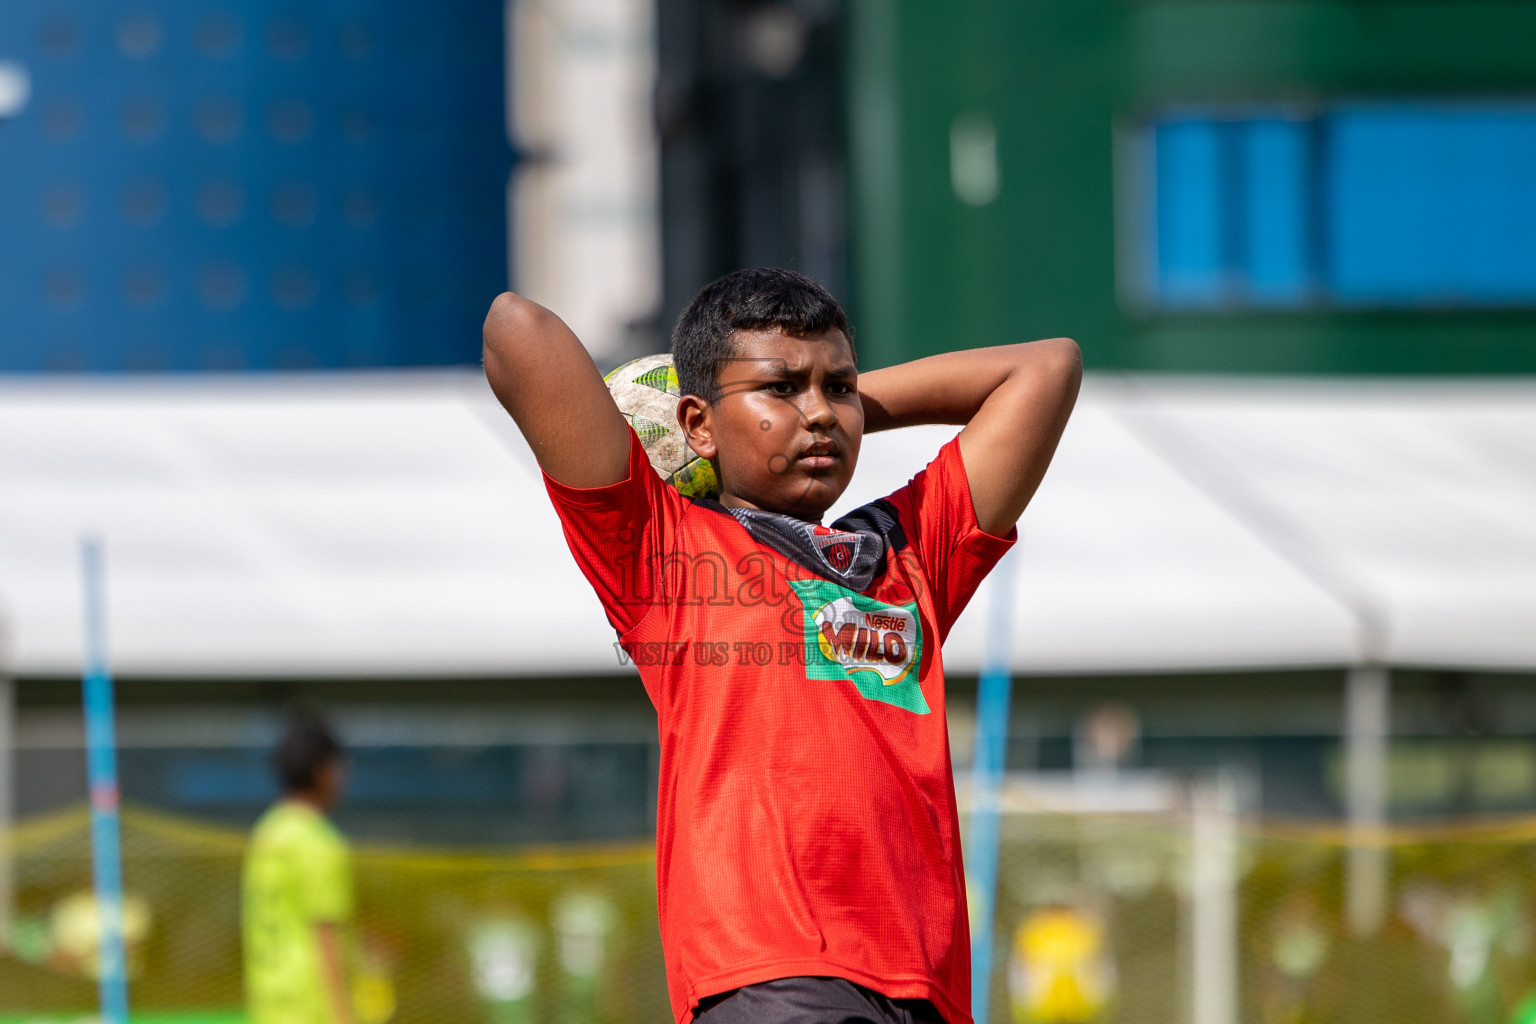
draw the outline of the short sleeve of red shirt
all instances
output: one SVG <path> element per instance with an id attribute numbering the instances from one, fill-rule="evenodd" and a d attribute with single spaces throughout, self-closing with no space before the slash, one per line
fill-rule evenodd
<path id="1" fill-rule="evenodd" d="M 632 630 L 660 598 L 661 575 L 657 570 L 674 546 L 677 527 L 686 501 L 653 470 L 638 437 L 631 430 L 627 478 L 620 482 L 598 488 L 578 488 L 565 485 L 544 474 L 544 480 L 573 556 L 602 603 L 611 624 L 621 635 Z"/>
<path id="2" fill-rule="evenodd" d="M 908 541 L 932 589 L 933 603 L 941 642 L 968 603 L 981 581 L 1016 540 L 1016 529 L 999 538 L 982 530 L 977 523 L 967 476 L 957 437 L 945 444 L 928 466 L 887 499 L 897 510 Z"/>

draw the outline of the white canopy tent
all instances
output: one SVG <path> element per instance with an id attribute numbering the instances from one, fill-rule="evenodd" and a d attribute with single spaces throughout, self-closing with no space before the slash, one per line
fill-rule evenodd
<path id="1" fill-rule="evenodd" d="M 135 676 L 549 676 L 624 673 L 600 609 L 567 553 L 530 452 L 476 373 L 78 381 L 18 379 L 0 383 L 0 728 L 4 752 L 11 701 L 6 676 L 76 675 L 83 661 L 82 537 L 96 535 L 105 546 L 108 633 L 114 671 Z M 1016 674 L 1101 673 L 1320 666 L 1346 667 L 1347 805 L 1362 840 L 1350 850 L 1350 918 L 1363 931 L 1380 921 L 1387 886 L 1383 850 L 1368 837 L 1384 816 L 1390 665 L 1536 670 L 1536 385 L 1528 383 L 1244 381 L 1090 377 L 1045 486 L 1023 519 L 1012 579 L 1009 665 Z M 848 507 L 896 489 L 951 436 L 954 428 L 921 428 L 868 437 Z M 945 644 L 952 672 L 980 670 L 989 592 L 981 593 Z M 7 773 L 0 757 L 0 822 Z"/>
<path id="2" fill-rule="evenodd" d="M 13 379 L 0 385 L 0 614 L 7 627 L 8 669 L 19 676 L 77 674 L 81 662 L 80 538 L 92 532 L 106 545 L 110 645 L 117 674 L 146 676 L 585 675 L 623 672 L 601 612 L 567 553 L 529 452 L 476 373 L 336 377 L 71 381 Z M 1022 522 L 1013 603 L 1012 668 L 1023 675 L 1362 664 L 1536 669 L 1536 386 L 1527 384 L 1181 380 L 1091 376 L 1046 483 Z M 923 465 L 954 428 L 918 428 L 869 437 L 847 506 L 890 491 Z M 945 646 L 953 670 L 977 671 L 986 615 L 972 609 Z"/>
<path id="3" fill-rule="evenodd" d="M 1359 663 L 1495 669 L 1536 669 L 1536 385 L 1450 382 L 1166 381 L 1121 379 L 1091 381 L 1047 484 L 1025 517 L 1013 639 L 1015 670 L 1098 671 Z M 1087 655 L 1084 638 L 1095 600 L 1102 606 L 1099 651 Z"/>

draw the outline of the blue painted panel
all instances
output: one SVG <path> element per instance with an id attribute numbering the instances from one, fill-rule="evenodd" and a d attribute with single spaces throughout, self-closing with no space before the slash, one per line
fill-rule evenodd
<path id="1" fill-rule="evenodd" d="M 1245 224 L 1241 257 L 1249 296 L 1255 303 L 1285 305 L 1300 303 L 1308 297 L 1311 280 L 1310 255 L 1310 211 L 1308 122 L 1295 120 L 1259 119 L 1246 123 L 1241 134 L 1244 172 L 1241 184 L 1241 209 Z"/>
<path id="2" fill-rule="evenodd" d="M 1221 148 L 1217 124 L 1208 120 L 1190 119 L 1164 122 L 1155 127 L 1156 225 L 1159 294 L 1162 302 L 1169 305 L 1209 305 L 1220 301 L 1223 277 L 1222 239 Z"/>
<path id="3" fill-rule="evenodd" d="M 1173 118 L 1154 127 L 1157 289 L 1159 304 L 1173 308 L 1235 303 L 1253 306 L 1298 306 L 1324 296 L 1343 306 L 1507 306 L 1536 304 L 1536 104 L 1343 106 L 1313 122 L 1260 117 L 1223 121 Z"/>
<path id="4" fill-rule="evenodd" d="M 477 361 L 482 310 L 506 280 L 504 79 L 501 0 L 460 0 L 425 6 L 398 0 L 323 0 L 304 4 L 162 0 L 9 0 L 0 6 L 0 58 L 22 61 L 33 75 L 33 101 L 0 128 L 0 370 L 241 369 L 459 364 Z"/>
<path id="5" fill-rule="evenodd" d="M 1346 107 L 1330 118 L 1328 128 L 1331 158 L 1325 183 L 1330 226 L 1328 256 L 1330 283 L 1336 296 L 1345 303 L 1429 305 L 1518 304 L 1536 300 L 1536 107 Z"/>

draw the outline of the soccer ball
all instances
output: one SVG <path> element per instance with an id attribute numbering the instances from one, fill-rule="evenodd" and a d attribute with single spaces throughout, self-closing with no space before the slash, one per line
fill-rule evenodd
<path id="1" fill-rule="evenodd" d="M 675 415 L 681 391 L 670 354 L 658 354 L 631 360 L 607 374 L 604 379 L 618 408 L 636 432 L 655 471 L 686 497 L 711 498 L 719 494 L 719 484 L 713 466 L 689 447 Z"/>

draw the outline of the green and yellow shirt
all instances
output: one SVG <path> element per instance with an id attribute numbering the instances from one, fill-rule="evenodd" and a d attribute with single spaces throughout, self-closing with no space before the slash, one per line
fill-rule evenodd
<path id="1" fill-rule="evenodd" d="M 256 824 L 244 866 L 242 893 L 242 923 L 246 991 L 251 1024 L 334 1024 L 333 1004 L 327 990 L 316 925 L 326 923 L 344 925 L 352 918 L 352 881 L 347 844 L 340 832 L 314 807 L 295 801 L 283 801 L 270 808 Z"/>

